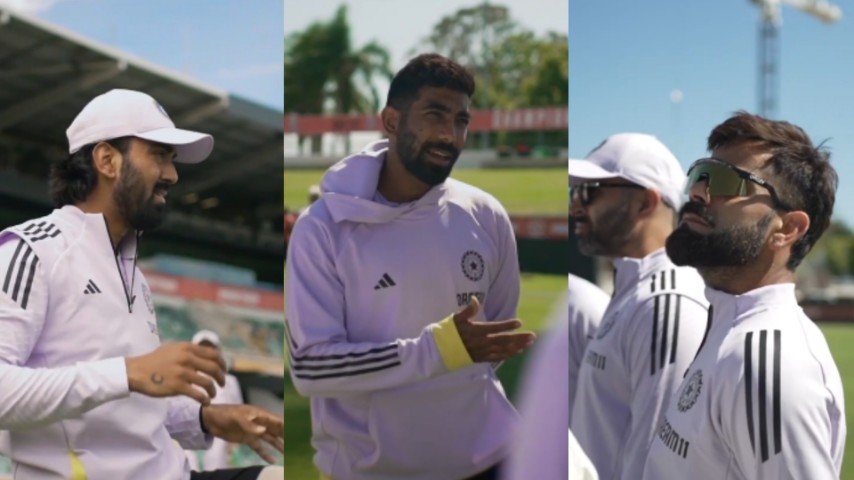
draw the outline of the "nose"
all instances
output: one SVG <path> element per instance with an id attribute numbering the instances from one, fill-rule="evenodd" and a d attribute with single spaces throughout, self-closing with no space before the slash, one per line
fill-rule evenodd
<path id="1" fill-rule="evenodd" d="M 174 162 L 170 159 L 165 165 L 161 173 L 161 181 L 174 185 L 178 181 L 179 177 Z"/>
<path id="2" fill-rule="evenodd" d="M 458 143 L 457 138 L 459 133 L 453 123 L 453 122 L 443 124 L 438 130 L 437 133 L 437 138 L 439 142 L 452 145 L 457 145 Z"/>
<path id="3" fill-rule="evenodd" d="M 709 185 L 709 181 L 708 177 L 704 177 L 697 180 L 694 184 L 690 186 L 689 195 L 692 200 L 704 204 L 710 203 Z"/>

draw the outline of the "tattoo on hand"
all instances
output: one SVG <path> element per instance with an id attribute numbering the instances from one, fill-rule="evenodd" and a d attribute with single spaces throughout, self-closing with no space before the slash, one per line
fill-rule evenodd
<path id="1" fill-rule="evenodd" d="M 164 379 L 161 375 L 157 373 L 153 373 L 151 376 L 151 381 L 155 384 L 159 385 L 163 383 Z"/>

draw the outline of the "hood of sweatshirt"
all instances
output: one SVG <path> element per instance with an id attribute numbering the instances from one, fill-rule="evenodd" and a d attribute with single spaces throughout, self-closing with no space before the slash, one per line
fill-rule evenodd
<path id="1" fill-rule="evenodd" d="M 349 221 L 359 223 L 388 223 L 393 221 L 414 220 L 435 213 L 443 204 L 447 187 L 445 183 L 454 181 L 450 179 L 434 187 L 418 200 L 396 206 L 391 206 L 375 201 L 380 173 L 388 151 L 388 140 L 379 140 L 368 145 L 360 152 L 344 159 L 329 168 L 324 176 L 321 185 L 322 199 L 335 222 Z"/>

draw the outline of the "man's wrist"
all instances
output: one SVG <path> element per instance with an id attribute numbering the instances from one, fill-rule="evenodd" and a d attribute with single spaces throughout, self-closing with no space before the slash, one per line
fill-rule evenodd
<path id="1" fill-rule="evenodd" d="M 205 425 L 204 418 L 204 410 L 205 406 L 204 405 L 200 405 L 199 412 L 199 421 L 201 429 L 204 434 L 210 434 Z"/>

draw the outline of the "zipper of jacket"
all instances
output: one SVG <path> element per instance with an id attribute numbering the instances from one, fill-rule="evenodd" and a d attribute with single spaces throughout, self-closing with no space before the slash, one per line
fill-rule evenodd
<path id="1" fill-rule="evenodd" d="M 138 250 L 135 252 L 132 276 L 131 280 L 130 293 L 129 291 L 122 272 L 121 266 L 119 262 L 119 257 L 120 253 L 116 246 L 113 249 L 113 255 L 124 293 L 125 293 L 126 301 L 128 308 L 128 313 L 133 313 L 133 304 L 135 299 L 132 295 L 135 279 L 135 274 Z M 109 227 L 105 216 L 103 216 L 108 237 L 108 239 L 112 245 L 112 241 L 110 236 Z M 137 231 L 137 242 L 139 238 L 139 234 Z"/>

